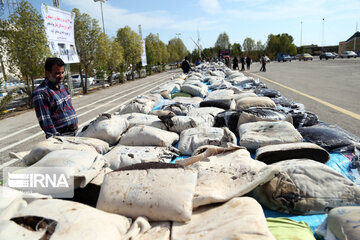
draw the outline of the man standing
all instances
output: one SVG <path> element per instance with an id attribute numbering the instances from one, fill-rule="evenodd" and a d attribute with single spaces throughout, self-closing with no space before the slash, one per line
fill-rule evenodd
<path id="1" fill-rule="evenodd" d="M 264 54 L 260 59 L 261 66 L 260 71 L 266 72 L 266 59 Z"/>
<path id="2" fill-rule="evenodd" d="M 182 62 L 181 67 L 183 71 L 183 73 L 188 74 L 191 69 L 190 65 L 188 61 L 188 59 L 189 58 L 185 57 L 185 60 Z"/>
<path id="3" fill-rule="evenodd" d="M 241 65 L 241 70 L 239 71 L 245 71 L 245 58 L 243 55 L 240 59 Z"/>
<path id="4" fill-rule="evenodd" d="M 65 63 L 59 58 L 47 58 L 45 64 L 45 80 L 33 91 L 32 98 L 37 118 L 40 126 L 45 133 L 47 138 L 61 135 L 74 136 L 78 126 L 78 121 L 75 110 L 73 108 L 70 95 L 68 91 L 62 84 L 64 77 L 64 67 Z"/>
<path id="5" fill-rule="evenodd" d="M 233 60 L 233 70 L 235 70 L 239 68 L 238 64 L 238 60 L 236 56 Z"/>
<path id="6" fill-rule="evenodd" d="M 248 56 L 247 58 L 246 56 L 246 60 L 247 70 L 250 70 L 250 66 L 251 62 L 252 59 Z"/>

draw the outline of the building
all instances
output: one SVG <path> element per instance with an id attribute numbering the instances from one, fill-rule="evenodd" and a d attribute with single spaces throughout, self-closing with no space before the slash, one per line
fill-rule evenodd
<path id="1" fill-rule="evenodd" d="M 317 45 L 311 44 L 313 45 L 302 45 L 304 46 L 301 46 L 305 48 L 305 52 L 309 53 L 313 55 L 320 55 L 321 52 L 337 52 L 339 51 L 339 47 L 338 45 L 330 46 L 322 46 L 322 47 Z"/>
<path id="2" fill-rule="evenodd" d="M 360 32 L 358 31 L 355 33 L 346 41 L 339 42 L 339 55 L 344 51 L 353 51 L 357 53 L 359 56 L 360 50 Z"/>

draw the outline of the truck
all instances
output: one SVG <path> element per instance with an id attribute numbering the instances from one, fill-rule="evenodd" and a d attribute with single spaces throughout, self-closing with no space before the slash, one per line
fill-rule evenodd
<path id="1" fill-rule="evenodd" d="M 219 59 L 223 59 L 227 58 L 230 59 L 230 49 L 223 49 L 219 51 Z"/>
<path id="2" fill-rule="evenodd" d="M 278 62 L 282 62 L 281 61 L 285 62 L 287 61 L 291 62 L 291 58 L 289 54 L 287 53 L 279 53 L 278 52 L 277 57 Z"/>

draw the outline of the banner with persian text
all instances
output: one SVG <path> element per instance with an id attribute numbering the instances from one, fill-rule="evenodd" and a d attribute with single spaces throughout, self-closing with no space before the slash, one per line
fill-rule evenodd
<path id="1" fill-rule="evenodd" d="M 63 60 L 66 64 L 75 63 L 79 63 L 79 58 L 77 54 L 75 43 L 74 34 L 74 22 L 75 14 L 72 12 L 65 11 L 58 8 L 49 6 L 43 3 L 41 7 L 47 38 L 48 39 L 51 52 Z"/>

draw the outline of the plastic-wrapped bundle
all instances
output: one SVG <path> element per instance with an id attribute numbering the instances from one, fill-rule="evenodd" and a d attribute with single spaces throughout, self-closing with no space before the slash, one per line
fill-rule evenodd
<path id="1" fill-rule="evenodd" d="M 205 100 L 200 103 L 200 107 L 215 107 L 225 109 L 223 110 L 235 109 L 235 101 L 231 99 L 212 99 L 208 100 Z"/>
<path id="2" fill-rule="evenodd" d="M 256 94 L 260 96 L 263 96 L 272 98 L 276 98 L 281 96 L 281 93 L 278 91 L 274 89 L 262 88 L 257 88 L 255 91 Z"/>
<path id="3" fill-rule="evenodd" d="M 248 109 L 244 109 L 242 113 L 239 118 L 238 125 L 239 126 L 242 124 L 250 122 L 265 121 L 283 121 L 281 120 L 287 121 L 291 123 L 293 123 L 291 114 L 287 114 L 280 110 L 268 108 L 250 108 Z"/>
<path id="4" fill-rule="evenodd" d="M 293 124 L 295 128 L 299 128 L 303 127 L 312 126 L 318 124 L 318 117 L 316 114 L 309 112 L 300 112 L 290 111 L 291 114 L 293 119 Z"/>
<path id="5" fill-rule="evenodd" d="M 315 125 L 313 126 L 300 128 L 298 130 L 306 141 L 314 143 L 322 147 L 328 151 L 341 152 L 349 151 L 353 151 L 355 147 L 360 148 L 360 141 L 359 137 L 353 135 L 335 125 Z"/>
<path id="6" fill-rule="evenodd" d="M 214 127 L 227 127 L 237 136 L 239 136 L 238 127 L 238 121 L 241 114 L 243 110 L 239 109 L 235 110 L 230 110 L 221 112 L 217 114 L 215 118 L 215 122 Z"/>

